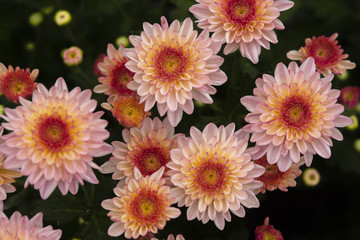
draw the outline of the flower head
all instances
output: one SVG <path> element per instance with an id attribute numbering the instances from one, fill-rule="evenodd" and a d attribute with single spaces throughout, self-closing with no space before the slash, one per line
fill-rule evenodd
<path id="1" fill-rule="evenodd" d="M 273 225 L 269 225 L 269 217 L 266 217 L 264 221 L 264 225 L 256 227 L 255 232 L 255 240 L 284 240 L 284 239 L 280 231 L 276 229 L 275 229 Z"/>
<path id="2" fill-rule="evenodd" d="M 150 112 L 144 112 L 144 103 L 140 104 L 139 101 L 139 97 L 136 95 L 125 95 L 123 96 L 117 95 L 113 98 L 109 98 L 107 103 L 100 104 L 101 106 L 108 110 L 112 112 L 113 115 L 118 121 L 121 125 L 127 128 L 136 127 L 140 127 L 145 117 L 152 115 Z"/>
<path id="3" fill-rule="evenodd" d="M 307 166 L 311 164 L 314 154 L 317 154 L 324 158 L 329 158 L 332 154 L 330 148 L 333 144 L 331 138 L 341 141 L 343 137 L 337 127 L 344 127 L 351 124 L 352 120 L 345 116 L 339 115 L 344 111 L 344 107 L 340 104 L 336 104 L 337 99 L 340 94 L 339 90 L 331 89 L 331 82 L 333 75 L 321 78 L 315 67 L 314 58 L 309 58 L 299 67 L 295 62 L 291 62 L 287 68 L 282 62 L 276 66 L 275 73 L 275 77 L 265 74 L 260 78 L 256 80 L 256 87 L 254 90 L 254 96 L 246 96 L 241 98 L 241 102 L 250 112 L 245 119 L 249 124 L 244 127 L 244 131 L 252 133 L 250 141 L 255 142 L 259 149 L 256 158 L 261 157 L 266 151 L 268 163 L 272 164 L 277 163 L 281 172 L 288 170 L 293 162 L 298 163 L 302 154 Z"/>
<path id="4" fill-rule="evenodd" d="M 126 238 L 137 238 L 140 236 L 145 236 L 148 232 L 157 233 L 159 229 L 163 229 L 167 221 L 168 221 L 172 218 L 177 218 L 181 213 L 179 209 L 170 206 L 174 203 L 174 198 L 171 197 L 170 192 L 170 187 L 164 185 L 165 181 L 162 177 L 165 167 L 161 167 L 158 171 L 154 172 L 152 175 L 143 177 L 140 171 L 136 167 L 134 170 L 134 178 L 130 179 L 127 185 L 122 188 L 115 188 L 114 191 L 117 197 L 105 200 L 101 203 L 102 207 L 110 211 L 108 215 L 114 223 L 109 227 L 108 234 L 111 236 L 119 236 L 124 233 Z"/>
<path id="5" fill-rule="evenodd" d="M 98 79 L 101 84 L 94 87 L 94 92 L 99 93 L 103 93 L 112 97 L 116 95 L 132 95 L 136 93 L 127 88 L 127 83 L 133 80 L 134 73 L 128 70 L 124 65 L 130 60 L 123 54 L 124 50 L 124 46 L 121 44 L 117 50 L 112 44 L 108 44 L 107 54 L 102 61 L 98 63 L 98 68 L 100 69 L 101 75 Z"/>
<path id="6" fill-rule="evenodd" d="M 262 181 L 264 185 L 258 190 L 263 193 L 267 191 L 272 191 L 278 189 L 282 191 L 286 192 L 288 191 L 287 187 L 296 187 L 296 182 L 294 179 L 301 175 L 301 171 L 299 168 L 298 164 L 294 163 L 291 166 L 287 171 L 281 172 L 276 164 L 269 164 L 267 159 L 265 154 L 264 156 L 254 162 L 264 167 L 266 172 L 262 175 L 256 178 L 256 180 Z"/>
<path id="7" fill-rule="evenodd" d="M 198 27 L 204 29 L 209 28 L 210 32 L 214 32 L 212 36 L 213 39 L 225 43 L 224 54 L 228 54 L 240 49 L 242 56 L 248 58 L 254 63 L 258 63 L 261 48 L 270 49 L 270 43 L 277 43 L 278 41 L 274 29 L 283 30 L 285 27 L 279 19 L 280 11 L 284 11 L 290 8 L 295 4 L 291 1 L 285 0 L 196 0 L 199 4 L 192 6 L 190 10 L 198 20 Z"/>
<path id="8" fill-rule="evenodd" d="M 83 51 L 79 48 L 75 46 L 69 48 L 64 50 L 62 53 L 63 60 L 66 65 L 72 67 L 70 66 L 75 66 L 79 65 L 82 61 L 83 57 Z"/>
<path id="9" fill-rule="evenodd" d="M 37 83 L 34 82 L 39 74 L 39 70 L 35 69 L 30 72 L 30 69 L 20 69 L 20 67 L 16 67 L 15 70 L 11 65 L 7 68 L 0 62 L 0 93 L 2 94 L 11 101 L 15 103 L 19 103 L 19 97 L 30 98 L 34 90 L 36 89 Z"/>
<path id="10" fill-rule="evenodd" d="M 102 73 L 98 66 L 98 65 L 100 62 L 104 62 L 103 61 L 106 56 L 105 54 L 101 53 L 98 57 L 94 63 L 93 68 L 94 74 L 98 76 L 102 76 Z"/>
<path id="11" fill-rule="evenodd" d="M 342 89 L 339 97 L 339 102 L 344 105 L 350 109 L 351 109 L 355 108 L 359 101 L 360 92 L 360 88 L 356 86 L 348 86 Z"/>
<path id="12" fill-rule="evenodd" d="M 303 176 L 303 180 L 306 185 L 309 186 L 313 187 L 319 184 L 320 180 L 320 175 L 318 171 L 314 168 L 307 168 L 304 172 L 302 178 Z"/>
<path id="13" fill-rule="evenodd" d="M 15 187 L 10 184 L 15 182 L 15 178 L 21 177 L 23 175 L 15 169 L 4 168 L 4 161 L 6 157 L 1 151 L 0 153 L 0 211 L 4 210 L 3 209 L 3 202 L 7 197 L 7 193 L 11 193 L 16 191 Z M 0 138 L 1 136 L 3 131 L 3 127 L 0 127 Z"/>
<path id="14" fill-rule="evenodd" d="M 167 115 L 172 126 L 176 126 L 180 121 L 184 110 L 188 114 L 192 113 L 194 108 L 193 99 L 197 100 L 204 103 L 212 103 L 211 95 L 217 91 L 212 85 L 222 85 L 227 79 L 226 74 L 218 68 L 223 62 L 223 58 L 216 55 L 220 51 L 221 43 L 212 41 L 208 36 L 208 31 L 204 31 L 199 35 L 193 28 L 193 23 L 190 18 L 185 19 L 182 26 L 177 19 L 169 26 L 165 17 L 161 17 L 161 25 L 157 24 L 152 25 L 148 23 L 143 24 L 144 31 L 138 36 L 130 36 L 129 38 L 134 48 L 128 49 L 126 54 L 130 59 L 126 67 L 135 73 L 134 78 L 128 85 L 129 89 L 136 91 L 141 97 L 140 102 L 145 102 L 145 111 L 148 111 L 157 103 L 158 110 L 161 116 Z"/>
<path id="15" fill-rule="evenodd" d="M 262 186 L 261 182 L 254 179 L 259 176 L 264 172 L 264 168 L 253 163 L 249 154 L 245 152 L 248 141 L 248 136 L 241 130 L 234 132 L 235 124 L 230 124 L 225 127 L 221 125 L 218 129 L 213 123 L 209 123 L 201 133 L 196 127 L 191 127 L 190 132 L 190 138 L 181 137 L 178 141 L 179 147 L 171 151 L 171 159 L 173 160 L 166 165 L 170 168 L 169 174 L 174 185 L 174 196 L 179 207 L 184 205 L 188 207 L 187 212 L 187 219 L 190 220 L 196 218 L 204 223 L 212 220 L 219 229 L 223 229 L 225 224 L 225 219 L 230 222 L 231 218 L 230 212 L 240 217 L 244 217 L 245 213 L 244 206 L 250 208 L 255 207 L 259 207 L 259 202 L 254 194 L 253 190 Z"/>
<path id="16" fill-rule="evenodd" d="M 64 195 L 69 191 L 73 194 L 77 193 L 79 183 L 83 185 L 83 180 L 93 183 L 99 183 L 92 168 L 99 168 L 93 161 L 93 156 L 97 157 L 106 155 L 112 151 L 112 147 L 103 141 L 110 135 L 106 129 L 107 121 L 100 119 L 104 112 L 94 112 L 97 102 L 91 99 L 91 90 L 82 91 L 78 87 L 69 92 L 63 79 L 59 78 L 53 87 L 48 90 L 40 83 L 33 94 L 32 102 L 20 98 L 21 105 L 14 109 L 5 108 L 5 113 L 2 117 L 6 122 L 1 125 L 11 132 L 2 138 L 6 141 L 0 145 L 0 150 L 8 156 L 4 163 L 5 167 L 20 168 L 23 175 L 28 176 L 25 185 L 34 184 L 34 188 L 40 190 L 41 197 L 45 199 L 52 193 L 57 186 Z"/>
<path id="17" fill-rule="evenodd" d="M 133 177 L 133 172 L 135 167 L 138 168 L 142 175 L 147 176 L 152 174 L 171 161 L 170 151 L 178 146 L 177 144 L 177 140 L 180 134 L 174 134 L 174 128 L 169 123 L 167 119 L 162 121 L 157 117 L 152 120 L 149 118 L 145 118 L 141 128 L 134 127 L 129 130 L 124 128 L 122 135 L 125 143 L 116 141 L 111 144 L 114 146 L 113 156 L 110 160 L 101 166 L 104 173 L 113 173 L 113 179 L 121 180 L 125 177 Z"/>
<path id="18" fill-rule="evenodd" d="M 17 211 L 12 214 L 9 220 L 3 212 L 0 212 L 0 239 L 7 240 L 17 239 L 36 240 L 59 240 L 62 234 L 62 230 L 53 230 L 52 226 L 43 227 L 42 213 L 37 213 L 34 217 L 30 219 L 27 216 L 23 216 Z"/>
<path id="19" fill-rule="evenodd" d="M 54 19 L 55 23 L 59 26 L 63 26 L 69 24 L 71 22 L 72 18 L 71 13 L 66 10 L 61 10 L 57 11 L 54 17 Z"/>
<path id="20" fill-rule="evenodd" d="M 287 53 L 287 57 L 292 60 L 299 60 L 303 62 L 309 57 L 314 58 L 317 70 L 325 76 L 332 74 L 330 73 L 341 75 L 346 72 L 347 69 L 351 69 L 355 68 L 356 64 L 345 59 L 350 55 L 346 54 L 343 54 L 343 50 L 336 39 L 338 35 L 336 32 L 329 37 L 322 36 L 309 38 L 306 38 L 305 42 L 305 46 L 300 48 L 298 51 L 292 50 Z"/>
<path id="21" fill-rule="evenodd" d="M 178 234 L 176 237 L 172 234 L 170 234 L 167 239 L 168 240 L 184 240 L 186 239 L 182 236 L 184 235 Z M 150 240 L 159 240 L 157 238 L 153 238 Z"/>

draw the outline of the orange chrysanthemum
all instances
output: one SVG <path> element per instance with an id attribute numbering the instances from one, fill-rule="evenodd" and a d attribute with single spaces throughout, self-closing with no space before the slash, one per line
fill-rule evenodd
<path id="1" fill-rule="evenodd" d="M 108 44 L 107 50 L 107 54 L 102 61 L 97 64 L 97 66 L 100 71 L 101 75 L 98 79 L 101 84 L 94 87 L 94 92 L 99 93 L 103 93 L 111 97 L 118 95 L 132 95 L 136 93 L 127 88 L 127 83 L 133 80 L 134 73 L 128 70 L 125 66 L 129 59 L 124 55 L 124 47 L 121 43 L 117 50 L 112 44 Z"/>
<path id="2" fill-rule="evenodd" d="M 309 57 L 314 58 L 317 70 L 326 76 L 332 73 L 335 74 L 342 75 L 348 69 L 352 69 L 356 67 L 356 64 L 345 59 L 350 55 L 346 54 L 343 54 L 343 50 L 336 39 L 338 36 L 337 32 L 328 37 L 323 36 L 308 38 L 305 39 L 305 47 L 301 47 L 298 51 L 292 50 L 287 53 L 287 57 L 292 60 L 299 60 L 303 62 Z"/>
<path id="3" fill-rule="evenodd" d="M 140 236 L 145 236 L 148 232 L 157 233 L 159 229 L 163 229 L 167 221 L 168 221 L 172 218 L 177 218 L 181 213 L 179 209 L 170 206 L 174 203 L 174 199 L 170 195 L 170 187 L 164 185 L 165 181 L 162 177 L 165 167 L 162 167 L 156 172 L 149 176 L 143 177 L 140 171 L 136 167 L 134 170 L 134 178 L 129 179 L 128 184 L 121 188 L 115 188 L 114 191 L 117 197 L 105 200 L 101 203 L 102 207 L 110 211 L 108 215 L 114 223 L 109 227 L 108 234 L 111 236 L 119 236 L 125 233 L 125 238 L 137 238 Z"/>
<path id="4" fill-rule="evenodd" d="M 113 115 L 121 125 L 127 128 L 136 127 L 141 127 L 143 121 L 146 117 L 152 114 L 149 112 L 145 112 L 144 107 L 144 103 L 139 103 L 140 100 L 138 96 L 134 95 L 125 95 L 123 96 L 117 95 L 114 97 L 108 99 L 108 103 L 102 103 L 101 106 L 106 109 L 112 112 Z"/>
<path id="5" fill-rule="evenodd" d="M 39 69 L 34 69 L 31 73 L 29 68 L 25 70 L 18 67 L 14 69 L 11 65 L 7 68 L 0 62 L 0 92 L 7 98 L 11 101 L 15 103 L 19 103 L 19 97 L 30 98 L 34 90 L 36 89 L 37 83 L 34 82 L 39 74 Z"/>

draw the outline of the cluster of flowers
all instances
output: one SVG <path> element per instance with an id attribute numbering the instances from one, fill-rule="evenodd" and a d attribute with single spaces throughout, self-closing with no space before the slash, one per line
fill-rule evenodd
<path id="1" fill-rule="evenodd" d="M 189 9 L 198 20 L 198 27 L 204 30 L 199 34 L 193 27 L 193 22 L 189 17 L 182 22 L 176 20 L 169 24 L 165 17 L 161 17 L 161 24 L 144 23 L 140 36 L 129 36 L 133 48 L 108 46 L 106 55 L 102 53 L 94 66 L 100 83 L 93 92 L 107 94 L 108 100 L 100 106 L 110 111 L 124 128 L 122 132 L 123 142 L 115 141 L 110 145 L 105 142 L 110 133 L 106 130 L 107 121 L 101 118 L 103 111 L 94 112 L 98 102 L 91 99 L 91 90 L 82 91 L 78 86 L 69 92 L 64 79 L 59 78 L 49 90 L 42 84 L 34 83 L 39 71 L 9 67 L 0 64 L 0 92 L 10 100 L 21 105 L 13 109 L 5 108 L 2 127 L 10 132 L 0 137 L 0 208 L 7 193 L 15 191 L 11 184 L 17 176 L 27 176 L 25 187 L 31 184 L 40 191 L 41 198 L 47 199 L 57 186 L 63 195 L 69 192 L 76 195 L 79 185 L 84 185 L 84 180 L 94 184 L 99 183 L 92 169 L 97 169 L 104 173 L 112 173 L 112 179 L 119 181 L 114 190 L 116 197 L 102 201 L 102 207 L 110 211 L 108 215 L 113 222 L 108 231 L 109 235 L 136 239 L 140 237 L 151 239 L 170 219 L 177 218 L 182 212 L 174 205 L 187 207 L 187 220 L 197 219 L 205 224 L 211 219 L 219 229 L 225 228 L 225 221 L 231 221 L 231 213 L 239 217 L 245 217 L 245 208 L 255 208 L 260 206 L 256 194 L 277 189 L 287 192 L 287 187 L 296 185 L 295 178 L 301 174 L 300 165 L 310 166 L 315 154 L 328 159 L 331 155 L 332 138 L 340 141 L 344 138 L 337 128 L 350 125 L 353 120 L 341 114 L 345 107 L 336 103 L 340 94 L 339 90 L 331 89 L 334 74 L 341 74 L 354 67 L 336 41 L 337 34 L 306 39 L 306 46 L 288 53 L 288 58 L 301 61 L 300 67 L 293 61 L 287 66 L 281 63 L 276 66 L 274 76 L 266 74 L 256 80 L 252 96 L 243 96 L 240 101 L 250 113 L 244 119 L 249 123 L 237 131 L 234 123 L 218 127 L 210 122 L 202 131 L 191 126 L 189 138 L 180 133 L 175 134 L 175 128 L 181 120 L 183 113 L 192 114 L 194 109 L 193 99 L 210 105 L 213 101 L 211 95 L 216 93 L 215 87 L 227 82 L 227 75 L 219 69 L 225 60 L 218 55 L 223 43 L 227 44 L 222 52 L 227 55 L 239 49 L 240 53 L 254 63 L 258 63 L 261 48 L 270 49 L 270 43 L 278 42 L 274 29 L 285 29 L 279 18 L 280 12 L 292 8 L 293 2 L 286 0 L 197 0 L 197 4 Z M 42 228 L 42 213 L 29 219 L 15 212 L 10 220 L 0 211 L 0 226 L 9 226 L 0 230 L 1 239 L 24 234 L 19 228 L 26 229 L 37 239 L 59 239 L 62 232 L 51 227 Z M 256 229 L 257 239 L 282 239 L 281 234 L 265 219 L 264 226 Z M 79 48 L 63 52 L 64 59 L 76 60 L 68 65 L 79 64 Z M 111 153 L 112 157 L 100 167 L 93 162 L 93 157 L 104 156 Z M 155 103 L 160 117 L 167 116 L 163 119 L 149 117 Z M 254 147 L 248 148 L 248 141 L 255 143 Z M 344 93 L 344 99 L 350 100 L 349 93 Z M 184 239 L 182 235 L 177 235 L 176 240 Z M 168 240 L 176 238 L 169 235 Z"/>

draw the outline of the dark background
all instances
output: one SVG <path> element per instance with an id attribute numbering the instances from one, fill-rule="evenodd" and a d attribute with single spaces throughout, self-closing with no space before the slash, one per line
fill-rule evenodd
<path id="1" fill-rule="evenodd" d="M 62 75 L 71 89 L 77 85 L 84 89 L 91 89 L 98 84 L 97 78 L 93 73 L 93 64 L 100 53 L 105 53 L 108 43 L 115 44 L 116 38 L 122 35 L 140 34 L 143 22 L 158 23 L 163 15 L 171 22 L 176 19 L 183 20 L 187 17 L 195 19 L 187 9 L 196 2 L 191 0 L 101 0 L 31 0 L 0 0 L 0 60 L 3 64 L 41 70 L 37 80 L 49 87 Z M 177 234 L 182 233 L 187 240 L 198 239 L 254 239 L 254 228 L 262 224 L 265 217 L 270 216 L 270 223 L 282 232 L 286 240 L 333 240 L 344 239 L 355 240 L 360 239 L 360 176 L 360 153 L 354 149 L 354 140 L 360 138 L 360 130 L 341 129 L 345 139 L 343 142 L 334 141 L 331 158 L 326 160 L 315 156 L 312 166 L 320 172 L 321 177 L 320 184 L 315 187 L 307 187 L 300 176 L 297 180 L 297 188 L 289 188 L 289 192 L 273 191 L 259 196 L 262 205 L 257 209 L 247 209 L 245 218 L 232 217 L 232 221 L 227 223 L 223 231 L 218 230 L 212 222 L 204 225 L 196 220 L 190 222 L 186 220 L 185 208 L 180 217 L 169 222 L 159 236 L 164 239 L 169 233 Z M 225 57 L 225 62 L 220 68 L 227 73 L 229 79 L 214 96 L 214 104 L 196 107 L 194 113 L 190 116 L 185 114 L 176 131 L 188 134 L 190 126 L 195 126 L 202 130 L 207 123 L 212 122 L 218 125 L 235 122 L 238 129 L 244 125 L 244 117 L 247 112 L 239 101 L 240 97 L 252 94 L 256 78 L 265 73 L 273 74 L 277 62 L 289 63 L 285 53 L 305 45 L 304 40 L 308 37 L 325 35 L 329 36 L 335 32 L 339 33 L 338 41 L 351 61 L 360 64 L 360 36 L 358 28 L 360 24 L 360 0 L 295 0 L 295 7 L 281 13 L 280 19 L 285 24 L 286 30 L 276 31 L 279 43 L 271 46 L 270 51 L 262 49 L 259 63 L 255 65 L 248 60 L 241 57 L 239 51 Z M 32 216 L 41 211 L 44 213 L 44 226 L 52 224 L 55 229 L 62 229 L 64 240 L 71 239 L 75 237 L 83 239 L 121 239 L 108 237 L 106 232 L 111 223 L 100 205 L 102 200 L 113 197 L 112 189 L 116 184 L 109 175 L 102 175 L 96 172 L 101 184 L 97 185 L 86 184 L 75 196 L 69 194 L 63 197 L 57 189 L 48 200 L 43 201 L 33 188 L 23 189 L 25 178 L 21 178 L 16 182 L 17 192 L 9 195 L 5 203 L 5 213 L 9 216 L 18 209 L 23 215 Z M 62 62 L 61 51 L 71 46 L 78 46 L 84 51 L 84 61 L 77 67 L 68 67 Z M 359 85 L 359 68 L 351 69 L 346 80 L 335 77 L 333 81 L 333 88 L 340 89 L 346 86 Z M 108 129 L 111 133 L 108 143 L 114 140 L 121 140 L 121 127 L 108 111 L 104 116 L 109 122 Z M 73 20 L 68 26 L 58 27 L 53 20 L 55 12 L 62 9 L 68 10 L 72 14 Z M 34 27 L 29 24 L 29 16 L 35 12 L 42 12 L 43 20 L 40 25 Z M 16 107 L 1 95 L 0 103 L 7 107 Z M 100 103 L 106 101 L 106 95 L 92 94 Z M 94 159 L 99 165 L 108 160 L 109 156 Z M 360 115 L 354 110 L 346 110 L 345 115 Z M 29 51 L 26 47 L 31 42 L 35 48 Z M 155 109 L 151 117 L 158 116 Z"/>

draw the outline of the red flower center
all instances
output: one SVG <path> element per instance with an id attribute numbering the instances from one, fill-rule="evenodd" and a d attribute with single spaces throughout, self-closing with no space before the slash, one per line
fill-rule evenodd
<path id="1" fill-rule="evenodd" d="M 0 79 L 0 92 L 5 95 L 8 99 L 16 103 L 20 102 L 19 101 L 18 99 L 20 95 L 24 98 L 29 98 L 32 94 L 36 86 L 34 82 L 30 77 L 30 72 L 22 70 L 17 70 L 9 72 L 5 75 L 4 79 Z"/>
<path id="2" fill-rule="evenodd" d="M 204 192 L 208 192 L 212 193 L 217 191 L 222 188 L 225 181 L 225 168 L 223 164 L 210 162 L 211 161 L 206 161 L 199 166 L 198 165 L 195 175 L 195 181 L 198 185 Z"/>
<path id="3" fill-rule="evenodd" d="M 115 66 L 112 70 L 111 75 L 111 79 L 110 86 L 113 90 L 121 95 L 132 95 L 134 92 L 127 88 L 127 83 L 131 81 L 133 78 L 134 74 L 125 67 L 125 61 L 123 61 Z"/>
<path id="4" fill-rule="evenodd" d="M 278 168 L 277 164 L 269 164 L 267 160 L 266 155 L 263 156 L 263 157 L 257 160 L 256 159 L 256 164 L 258 164 L 264 167 L 266 169 L 265 170 L 264 174 L 257 178 L 255 179 L 264 183 L 264 187 L 276 185 L 278 182 L 282 180 L 286 172 L 281 172 Z"/>
<path id="5" fill-rule="evenodd" d="M 294 128 L 302 128 L 304 127 L 310 122 L 312 114 L 311 113 L 311 107 L 310 105 L 303 97 L 299 96 L 290 96 L 284 100 L 281 106 L 281 117 L 282 121 L 286 124 L 287 127 Z"/>
<path id="6" fill-rule="evenodd" d="M 164 47 L 159 51 L 157 51 L 158 54 L 156 55 L 155 62 L 155 68 L 157 69 L 157 73 L 158 77 L 164 81 L 169 82 L 175 80 L 184 72 L 188 59 L 181 50 L 182 49 L 175 49 L 171 47 Z"/>
<path id="7" fill-rule="evenodd" d="M 149 147 L 151 148 L 142 149 L 134 158 L 134 165 L 139 169 L 143 176 L 151 175 L 151 174 L 155 172 L 163 166 L 165 166 L 170 160 L 169 156 L 166 156 L 163 150 L 159 147 Z"/>
<path id="8" fill-rule="evenodd" d="M 307 44 L 307 46 L 306 46 L 309 56 L 313 57 L 318 68 L 322 69 L 323 68 L 334 65 L 335 64 L 340 60 L 342 55 L 342 51 L 338 45 L 337 46 L 337 41 L 333 41 L 328 38 L 324 36 L 319 36 L 321 37 L 313 38 L 311 42 L 312 43 Z"/>
<path id="9" fill-rule="evenodd" d="M 64 147 L 70 144 L 71 140 L 71 137 L 69 132 L 68 125 L 58 116 L 50 116 L 52 117 L 47 117 L 40 122 L 39 127 L 39 133 L 38 135 L 42 143 L 49 149 L 54 152 L 61 150 Z"/>
<path id="10" fill-rule="evenodd" d="M 254 20 L 256 11 L 256 4 L 254 0 L 230 0 L 225 7 L 225 12 L 229 19 L 232 23 L 241 27 L 247 27 L 250 22 Z"/>
<path id="11" fill-rule="evenodd" d="M 156 191 L 145 189 L 141 189 L 139 193 L 131 200 L 130 206 L 132 215 L 140 222 L 143 224 L 141 225 L 148 224 L 153 224 L 157 223 L 158 220 L 162 213 L 164 209 L 164 203 L 161 198 L 159 198 L 158 194 Z"/>

